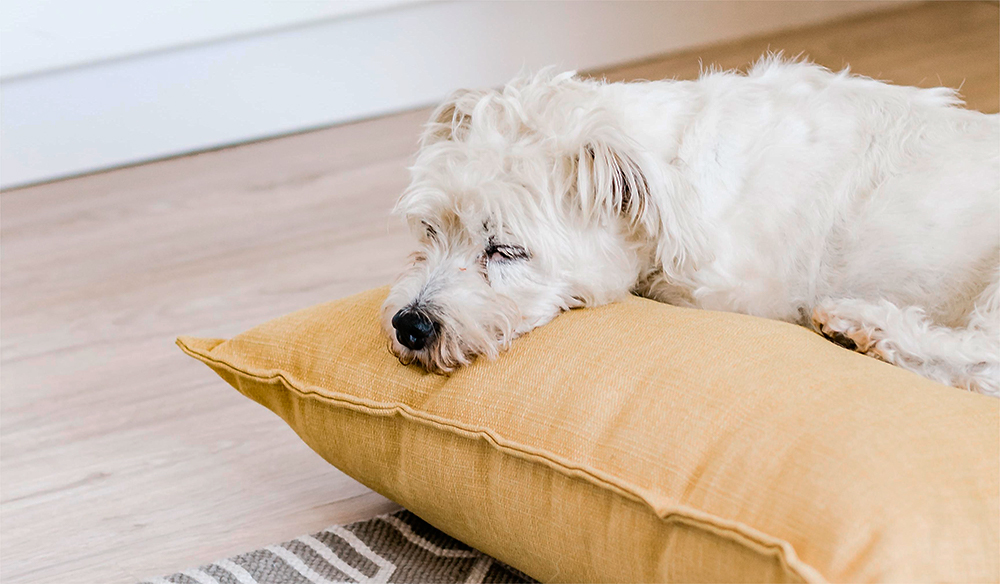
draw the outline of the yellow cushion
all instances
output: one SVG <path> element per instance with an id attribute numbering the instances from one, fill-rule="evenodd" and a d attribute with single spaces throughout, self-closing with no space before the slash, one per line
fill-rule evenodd
<path id="1" fill-rule="evenodd" d="M 278 318 L 227 341 L 179 338 L 181 349 L 207 364 L 242 393 L 277 413 L 324 459 L 453 536 L 543 581 L 756 581 L 944 581 L 1000 581 L 1000 401 L 950 388 L 834 345 L 801 327 L 739 315 L 677 308 L 637 298 L 611 306 L 570 312 L 516 342 L 496 361 L 482 360 L 445 378 L 395 361 L 378 326 L 378 309 L 387 291 L 378 289 Z"/>

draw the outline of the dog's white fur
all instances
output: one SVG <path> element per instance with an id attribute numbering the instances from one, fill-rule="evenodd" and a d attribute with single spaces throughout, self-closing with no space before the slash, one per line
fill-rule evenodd
<path id="1" fill-rule="evenodd" d="M 609 83 L 546 73 L 517 79 L 500 91 L 459 92 L 436 111 L 424 134 L 409 186 L 397 206 L 423 245 L 393 288 L 383 307 L 385 327 L 399 360 L 443 373 L 468 363 L 477 355 L 495 356 L 515 337 L 544 324 L 566 309 L 612 302 L 633 293 L 677 305 L 737 312 L 802 324 L 867 353 L 944 383 L 996 396 L 1000 390 L 1000 117 L 963 109 L 953 89 L 902 87 L 769 55 L 744 73 L 709 71 L 695 81 Z M 435 323 L 436 334 L 421 351 L 406 349 L 393 335 L 392 316 L 402 309 L 420 310 Z"/>

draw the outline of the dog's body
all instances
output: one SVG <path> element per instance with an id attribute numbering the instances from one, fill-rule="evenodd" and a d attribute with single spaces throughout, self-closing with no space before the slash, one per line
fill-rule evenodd
<path id="1" fill-rule="evenodd" d="M 607 84 L 566 75 L 542 75 L 513 83 L 500 92 L 463 92 L 438 109 L 424 137 L 411 184 L 397 207 L 422 238 L 423 247 L 385 301 L 385 325 L 399 359 L 446 372 L 481 354 L 494 355 L 514 337 L 551 320 L 563 309 L 611 302 L 631 292 L 673 304 L 744 313 L 807 325 L 857 349 L 944 383 L 996 395 L 1000 388 L 1000 117 L 962 109 L 952 90 L 901 87 L 768 57 L 746 74 L 710 73 L 698 80 Z"/>

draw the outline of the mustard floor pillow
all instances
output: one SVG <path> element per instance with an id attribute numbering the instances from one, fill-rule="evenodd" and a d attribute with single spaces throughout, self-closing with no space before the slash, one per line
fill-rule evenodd
<path id="1" fill-rule="evenodd" d="M 242 393 L 278 414 L 322 457 L 360 482 L 401 504 L 441 530 L 543 581 L 695 582 L 1000 581 L 1000 400 L 946 387 L 834 345 L 801 327 L 739 315 L 677 308 L 638 298 L 600 308 L 572 311 L 522 338 L 495 361 L 483 359 L 446 377 L 397 363 L 379 329 L 378 316 L 384 288 L 283 316 L 227 341 L 181 337 L 180 348 L 208 365 Z"/>

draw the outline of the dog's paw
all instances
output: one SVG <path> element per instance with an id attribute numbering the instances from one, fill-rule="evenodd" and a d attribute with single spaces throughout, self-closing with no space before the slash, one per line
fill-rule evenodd
<path id="1" fill-rule="evenodd" d="M 815 307 L 812 314 L 812 322 L 814 329 L 835 343 L 851 350 L 857 351 L 884 360 L 885 357 L 878 348 L 879 330 L 861 325 L 857 321 L 846 316 L 839 310 L 841 303 L 834 301 L 826 301 Z"/>

